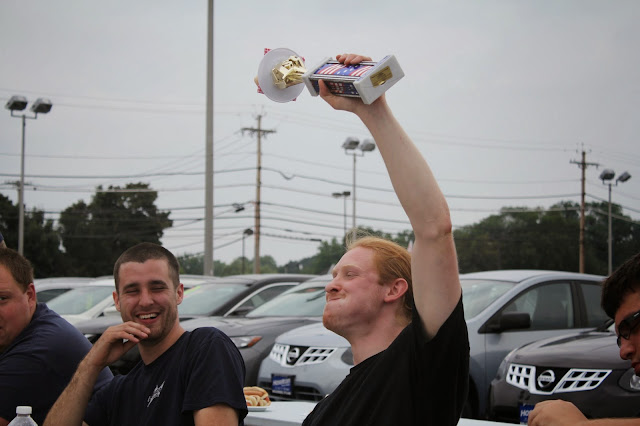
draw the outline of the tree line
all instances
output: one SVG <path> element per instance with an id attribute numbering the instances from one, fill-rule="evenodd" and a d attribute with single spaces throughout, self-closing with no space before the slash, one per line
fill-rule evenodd
<path id="1" fill-rule="evenodd" d="M 44 211 L 35 208 L 25 212 L 24 243 L 24 254 L 33 263 L 36 277 L 111 275 L 116 258 L 127 248 L 144 241 L 160 244 L 164 230 L 172 226 L 170 212 L 158 210 L 156 206 L 157 194 L 147 183 L 130 183 L 123 187 L 111 186 L 105 192 L 100 185 L 88 204 L 80 200 L 64 210 L 60 215 L 58 223 L 46 218 Z M 549 208 L 505 207 L 497 214 L 486 217 L 477 223 L 453 230 L 461 273 L 497 269 L 546 269 L 578 272 L 579 266 L 579 241 L 580 211 L 578 203 L 563 200 Z M 586 203 L 584 240 L 585 272 L 606 275 L 608 268 L 608 202 Z M 278 266 L 272 256 L 267 255 L 260 258 L 262 272 L 295 272 L 315 274 L 326 274 L 345 252 L 345 239 L 334 238 L 320 243 L 315 256 L 291 261 Z M 621 206 L 612 203 L 613 269 L 640 250 L 640 225 L 624 215 Z M 0 193 L 0 229 L 9 247 L 17 248 L 19 208 L 7 197 Z M 215 275 L 222 276 L 253 272 L 253 263 L 251 259 L 239 257 L 229 264 L 219 261 L 214 262 Z M 378 235 L 395 241 L 405 247 L 409 247 L 414 238 L 411 230 L 391 234 L 369 228 L 357 229 L 359 235 Z M 203 274 L 203 255 L 187 254 L 179 257 L 182 273 Z"/>

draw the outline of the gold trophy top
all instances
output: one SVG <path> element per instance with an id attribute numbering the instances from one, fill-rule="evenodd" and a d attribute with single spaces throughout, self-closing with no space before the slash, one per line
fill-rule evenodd
<path id="1" fill-rule="evenodd" d="M 296 56 L 290 56 L 289 58 L 276 65 L 271 72 L 274 85 L 280 89 L 284 89 L 298 84 L 303 83 L 302 76 L 306 71 L 304 63 L 300 57 Z"/>

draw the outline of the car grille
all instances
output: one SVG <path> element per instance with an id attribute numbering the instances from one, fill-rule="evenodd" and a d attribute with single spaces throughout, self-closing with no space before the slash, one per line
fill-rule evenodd
<path id="1" fill-rule="evenodd" d="M 315 364 L 321 363 L 327 360 L 338 348 L 314 347 L 296 346 L 286 345 L 275 343 L 271 351 L 269 357 L 274 361 L 282 366 L 297 366 Z"/>
<path id="2" fill-rule="evenodd" d="M 593 369 L 569 369 L 538 367 L 528 365 L 510 364 L 506 378 L 507 383 L 519 388 L 527 390 L 532 394 L 542 394 L 546 395 L 555 393 L 589 391 L 597 388 L 611 372 L 611 370 Z"/>

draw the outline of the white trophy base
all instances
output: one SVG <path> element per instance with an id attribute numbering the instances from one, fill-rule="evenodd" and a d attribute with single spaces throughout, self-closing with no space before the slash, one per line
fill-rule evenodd
<path id="1" fill-rule="evenodd" d="M 261 89 L 266 96 L 271 100 L 282 103 L 291 101 L 297 98 L 304 89 L 305 85 L 302 83 L 282 89 L 278 88 L 273 82 L 272 71 L 276 66 L 286 60 L 291 56 L 298 56 L 294 51 L 284 48 L 277 48 L 266 53 L 259 65 L 258 74 L 258 82 Z"/>

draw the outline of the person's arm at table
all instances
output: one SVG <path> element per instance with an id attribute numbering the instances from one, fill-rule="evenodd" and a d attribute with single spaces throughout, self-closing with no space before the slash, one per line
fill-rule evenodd
<path id="1" fill-rule="evenodd" d="M 149 329 L 139 324 L 132 322 L 128 322 L 108 328 L 81 362 L 70 382 L 51 409 L 46 418 L 43 426 L 69 426 L 87 424 L 82 421 L 95 384 L 100 373 L 104 368 L 118 359 L 141 340 L 148 336 Z"/>
<path id="2" fill-rule="evenodd" d="M 239 420 L 237 411 L 231 407 L 225 404 L 219 404 L 201 409 L 194 412 L 194 420 L 195 426 L 237 426 Z"/>
<path id="3" fill-rule="evenodd" d="M 549 400 L 538 403 L 529 415 L 528 425 L 531 426 L 640 426 L 640 419 L 596 419 L 588 420 L 575 405 L 569 402 L 561 400 Z"/>

